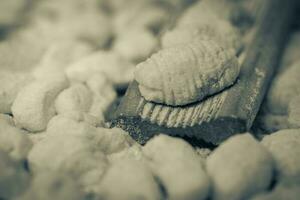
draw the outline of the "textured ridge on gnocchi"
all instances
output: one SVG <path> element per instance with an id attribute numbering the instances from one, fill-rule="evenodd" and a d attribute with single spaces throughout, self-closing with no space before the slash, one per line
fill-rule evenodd
<path id="1" fill-rule="evenodd" d="M 237 78 L 239 73 L 239 67 L 238 60 L 232 52 L 223 50 L 223 48 L 213 41 L 209 40 L 205 40 L 185 45 L 161 50 L 142 63 L 137 66 L 135 73 L 135 79 L 139 84 L 139 88 L 142 95 L 146 100 L 175 106 L 184 105 L 198 101 L 199 101 L 208 96 L 218 92 L 233 84 Z"/>

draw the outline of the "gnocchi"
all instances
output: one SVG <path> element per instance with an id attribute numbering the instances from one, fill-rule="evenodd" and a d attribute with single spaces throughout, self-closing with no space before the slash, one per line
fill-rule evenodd
<path id="1" fill-rule="evenodd" d="M 137 65 L 135 72 L 135 79 L 139 84 L 139 89 L 142 95 L 146 100 L 175 106 L 187 104 L 202 100 L 203 98 L 221 91 L 235 82 L 239 74 L 239 66 L 237 58 L 231 51 L 227 51 L 212 40 L 204 40 L 188 44 L 183 46 L 179 46 L 162 50 L 152 56 L 144 62 Z"/>

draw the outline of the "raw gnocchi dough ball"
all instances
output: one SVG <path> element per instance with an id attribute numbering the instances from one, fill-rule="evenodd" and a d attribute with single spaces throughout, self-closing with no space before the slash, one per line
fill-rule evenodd
<path id="1" fill-rule="evenodd" d="M 213 199 L 219 200 L 226 199 L 236 200 L 241 199 L 246 199 L 257 193 L 261 192 L 267 189 L 271 183 L 273 171 L 273 161 L 272 156 L 263 145 L 259 143 L 249 134 L 238 135 L 233 136 L 220 145 L 217 149 L 213 151 L 207 159 L 207 170 L 212 180 Z"/>
<path id="2" fill-rule="evenodd" d="M 89 54 L 92 53 L 93 49 L 91 46 L 86 43 L 79 41 L 62 41 L 58 42 L 55 42 L 50 45 L 42 57 L 40 61 L 33 70 L 33 75 L 37 78 L 45 76 L 45 74 L 54 73 L 58 72 L 59 73 L 63 73 L 64 70 L 68 65 Z"/>
<path id="3" fill-rule="evenodd" d="M 288 69 L 274 78 L 268 93 L 267 98 L 267 104 L 270 111 L 271 112 L 275 114 L 287 114 L 288 110 L 288 105 L 291 100 L 295 97 L 299 95 L 300 95 L 300 86 L 299 82 L 300 70 L 300 62 L 296 62 L 298 63 L 295 63 Z"/>
<path id="4" fill-rule="evenodd" d="M 81 138 L 85 142 L 92 146 L 98 151 L 100 151 L 106 154 L 110 154 L 119 152 L 130 147 L 136 143 L 126 132 L 121 129 L 117 128 L 107 129 L 109 128 L 103 128 L 99 127 L 97 128 L 79 119 L 77 121 L 74 119 L 68 118 L 68 116 L 60 115 L 56 115 L 58 116 L 53 117 L 49 123 L 47 129 L 47 134 L 54 137 L 59 136 L 64 136 L 66 137 L 71 136 L 75 136 Z"/>
<path id="5" fill-rule="evenodd" d="M 104 176 L 102 181 L 99 187 L 98 192 L 101 199 L 106 200 L 116 200 L 120 199 L 127 200 L 137 200 L 141 199 L 150 200 L 157 200 L 161 199 L 161 196 L 159 188 L 151 172 L 145 165 L 140 162 L 128 159 L 123 159 L 112 163 Z"/>
<path id="6" fill-rule="evenodd" d="M 85 82 L 95 74 L 99 73 L 100 74 L 104 74 L 114 85 L 119 86 L 127 85 L 133 78 L 134 65 L 130 63 L 121 57 L 117 54 L 113 52 L 102 51 L 98 51 L 88 56 L 83 58 L 76 62 L 72 64 L 66 69 L 66 73 L 69 79 L 74 81 L 78 81 Z"/>
<path id="7" fill-rule="evenodd" d="M 78 182 L 67 174 L 65 174 L 62 172 L 42 172 L 34 175 L 33 179 L 30 185 L 28 190 L 15 200 L 30 200 L 37 199 L 50 200 L 54 199 L 59 200 L 80 200 L 84 199 L 84 195 L 77 183 Z"/>
<path id="8" fill-rule="evenodd" d="M 78 12 L 81 11 L 82 13 L 93 12 L 98 12 L 99 10 L 99 0 L 53 0 L 49 1 L 45 0 L 47 1 L 42 1 L 36 4 L 32 11 L 32 15 L 35 17 L 43 17 L 51 19 L 62 18 L 68 18 L 73 16 L 73 17 L 79 14 Z"/>
<path id="9" fill-rule="evenodd" d="M 87 116 L 81 113 L 69 113 L 67 114 L 60 114 L 53 117 L 49 122 L 47 126 L 46 135 L 66 135 L 85 137 L 91 137 L 98 132 L 95 126 Z"/>
<path id="10" fill-rule="evenodd" d="M 64 135 L 52 135 L 45 138 L 35 145 L 30 152 L 28 158 L 29 163 L 34 172 L 39 173 L 45 170 L 68 173 L 72 177 L 76 179 L 85 192 L 89 193 L 94 191 L 94 189 L 98 187 L 107 166 L 107 160 L 105 155 L 100 151 L 96 151 L 96 146 L 90 141 L 81 137 L 74 135 L 66 134 Z M 51 162 L 46 161 L 51 157 Z"/>
<path id="11" fill-rule="evenodd" d="M 64 89 L 68 87 L 68 82 L 65 76 L 61 75 L 62 76 L 54 76 L 47 78 L 36 80 L 32 82 L 22 89 L 18 94 L 13 104 L 12 108 L 12 112 L 17 126 L 33 132 L 41 131 L 45 129 L 49 120 L 55 115 L 55 110 L 54 103 L 55 99 L 60 92 Z"/>
<path id="12" fill-rule="evenodd" d="M 170 31 L 165 33 L 162 37 L 162 44 L 163 48 L 166 48 L 178 45 L 186 44 L 192 42 L 200 40 L 213 40 L 215 41 L 227 50 L 231 50 L 238 53 L 242 47 L 242 39 L 239 31 L 226 21 L 224 20 L 217 20 L 213 21 L 209 20 L 210 21 L 203 22 L 202 24 L 196 25 L 189 24 L 178 27 Z"/>
<path id="13" fill-rule="evenodd" d="M 97 193 L 98 189 L 103 177 L 107 167 L 108 163 L 106 156 L 102 152 L 98 151 L 93 152 L 85 151 L 79 151 L 65 158 L 60 167 L 57 171 L 64 171 L 70 174 L 70 176 L 75 178 L 79 183 L 81 187 L 82 185 L 83 191 L 87 194 L 92 194 Z"/>
<path id="14" fill-rule="evenodd" d="M 141 3 L 137 3 L 118 12 L 114 18 L 113 22 L 116 33 L 122 34 L 122 32 L 131 28 L 140 29 L 145 29 L 155 32 L 153 33 L 157 33 L 169 19 L 169 14 L 163 7 L 152 4 L 147 3 L 145 4 Z"/>
<path id="15" fill-rule="evenodd" d="M 158 39 L 149 31 L 145 29 L 135 29 L 131 30 L 128 30 L 125 32 L 117 36 L 113 46 L 113 50 L 115 51 L 127 60 L 129 60 L 135 63 L 142 61 L 150 55 L 158 46 Z"/>
<path id="16" fill-rule="evenodd" d="M 144 147 L 143 152 L 153 172 L 164 186 L 169 199 L 174 200 L 195 200 L 206 199 L 209 193 L 210 183 L 208 176 L 204 170 L 204 161 L 198 156 L 193 147 L 183 140 L 165 135 L 161 134 L 148 141 Z"/>
<path id="17" fill-rule="evenodd" d="M 89 113 L 74 111 L 73 112 L 69 112 L 57 115 L 59 117 L 61 117 L 66 118 L 70 120 L 74 120 L 76 122 L 83 122 L 91 126 L 96 127 L 106 127 L 104 116 L 99 115 L 99 117 L 97 118 L 94 116 L 89 114 Z M 49 127 L 49 123 L 57 117 L 55 115 L 49 122 L 47 126 L 47 128 Z M 67 129 L 67 126 L 66 127 Z"/>
<path id="18" fill-rule="evenodd" d="M 31 22 L 31 26 L 37 27 L 45 38 L 51 41 L 61 41 L 73 39 L 76 40 L 84 40 L 89 42 L 93 45 L 97 45 L 99 47 L 105 46 L 112 36 L 112 29 L 109 17 L 102 12 L 98 8 L 95 1 L 57 1 L 45 1 L 39 4 L 35 10 L 34 9 L 33 19 Z M 52 30 L 55 29 L 55 32 Z"/>
<path id="19" fill-rule="evenodd" d="M 46 49 L 49 44 L 50 38 L 46 38 L 43 34 L 39 27 L 32 25 L 21 27 L 17 30 L 13 32 L 4 40 L 0 41 L 0 65 L 2 69 L 14 70 L 19 71 L 26 72 L 34 67 L 40 60 Z M 53 32 L 53 29 L 50 31 Z"/>
<path id="20" fill-rule="evenodd" d="M 186 24 L 195 25 L 212 20 L 225 20 L 227 21 L 239 29 L 243 29 L 247 28 L 252 25 L 253 20 L 251 15 L 243 7 L 240 3 L 224 0 L 202 0 L 197 2 L 184 11 L 177 21 L 177 26 L 186 25 Z"/>
<path id="21" fill-rule="evenodd" d="M 88 112 L 90 115 L 95 117 L 95 118 L 100 120 L 99 123 L 100 125 L 102 122 L 101 118 L 102 119 L 104 120 L 104 118 L 109 109 L 113 103 L 117 98 L 117 94 L 115 90 L 114 89 L 112 84 L 104 74 L 93 74 L 86 82 L 86 84 L 90 90 L 91 90 L 93 95 L 92 98 L 92 103 Z"/>
<path id="22" fill-rule="evenodd" d="M 81 83 L 77 83 L 77 84 L 72 85 L 68 88 L 62 91 L 57 97 L 55 101 L 55 107 L 58 114 L 61 114 L 75 112 L 83 113 L 88 111 L 91 105 L 92 101 L 92 93 L 85 85 Z"/>
<path id="23" fill-rule="evenodd" d="M 300 129 L 286 129 L 285 130 L 281 130 L 270 135 L 263 137 L 262 143 L 272 154 L 275 160 L 275 167 L 277 174 L 277 178 L 276 176 L 278 182 L 290 184 L 291 183 L 295 183 L 300 184 L 300 161 L 299 157 L 300 149 Z"/>
<path id="24" fill-rule="evenodd" d="M 300 99 L 300 95 L 296 97 L 295 97 L 289 102 L 288 109 L 288 122 L 290 127 L 296 128 L 300 128 Z"/>
<path id="25" fill-rule="evenodd" d="M 31 76 L 29 74 L 20 72 L 4 71 L 0 71 L 0 113 L 11 113 L 11 107 L 18 93 L 24 86 L 30 82 L 30 80 Z"/>
<path id="26" fill-rule="evenodd" d="M 254 20 L 250 13 L 243 7 L 242 2 L 233 1 L 229 0 L 204 0 L 199 3 L 203 2 L 202 3 L 202 9 L 203 13 L 207 12 L 211 12 L 217 16 L 221 19 L 225 19 L 230 22 L 235 26 L 238 28 L 242 29 L 246 29 L 246 30 L 252 26 Z"/>
<path id="27" fill-rule="evenodd" d="M 59 24 L 58 25 L 62 35 L 66 32 L 70 34 L 65 36 L 67 37 L 71 37 L 75 39 L 80 39 L 89 42 L 89 43 L 97 46 L 98 47 L 105 47 L 111 38 L 113 34 L 111 25 L 110 18 L 103 14 L 96 13 L 90 12 L 92 13 L 86 13 L 82 15 L 80 15 L 76 18 L 67 19 Z"/>
<path id="28" fill-rule="evenodd" d="M 16 161 L 13 159 L 6 153 L 0 150 L 0 198 L 7 199 L 12 199 L 23 192 L 26 188 L 29 183 L 30 179 L 30 178 L 29 174 L 25 171 L 21 162 Z"/>
<path id="29" fill-rule="evenodd" d="M 27 155 L 30 150 L 32 146 L 32 142 L 31 141 L 28 137 L 25 132 L 15 127 L 14 127 L 12 119 L 11 119 L 7 116 L 0 114 L 0 150 L 8 154 L 13 159 L 17 160 L 22 161 L 26 159 Z"/>
<path id="30" fill-rule="evenodd" d="M 83 140 L 79 137 L 73 137 L 68 134 L 63 135 L 52 135 L 45 138 L 35 145 L 34 146 L 29 153 L 28 158 L 29 163 L 32 171 L 38 173 L 45 170 L 55 171 L 59 169 L 66 158 L 76 154 L 76 152 L 85 151 L 90 151 L 91 149 L 85 141 L 81 141 Z M 47 162 L 49 158 L 51 158 L 51 162 Z"/>
<path id="31" fill-rule="evenodd" d="M 178 18 L 176 23 L 176 27 L 184 26 L 189 25 L 196 25 L 200 22 L 202 23 L 208 17 L 214 17 L 214 19 L 216 19 L 216 15 L 215 17 L 211 12 L 205 12 L 205 15 L 209 14 L 211 15 L 206 16 L 203 20 L 202 5 L 201 1 L 198 1 L 192 5 L 182 12 L 182 13 Z"/>

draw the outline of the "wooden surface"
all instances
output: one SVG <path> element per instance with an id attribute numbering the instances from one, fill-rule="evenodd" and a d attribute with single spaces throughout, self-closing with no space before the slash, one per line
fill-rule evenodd
<path id="1" fill-rule="evenodd" d="M 262 10 L 263 14 L 257 19 L 255 27 L 255 33 L 252 40 L 247 48 L 246 56 L 241 67 L 241 72 L 237 81 L 233 86 L 200 102 L 195 103 L 187 106 L 178 107 L 174 107 L 147 102 L 141 95 L 139 91 L 137 82 L 132 82 L 118 108 L 113 115 L 112 125 L 123 128 L 127 131 L 140 143 L 144 143 L 155 134 L 160 133 L 175 135 L 192 137 L 209 143 L 218 144 L 231 135 L 249 130 L 260 106 L 280 57 L 285 42 L 293 12 L 292 0 L 280 1 L 282 0 L 267 0 L 267 2 Z"/>

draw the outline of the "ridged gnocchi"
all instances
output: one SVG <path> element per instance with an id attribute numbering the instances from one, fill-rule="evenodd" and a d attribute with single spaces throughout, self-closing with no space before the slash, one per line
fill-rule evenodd
<path id="1" fill-rule="evenodd" d="M 146 100 L 175 106 L 184 105 L 201 100 L 207 96 L 216 93 L 233 84 L 237 78 L 239 73 L 239 66 L 237 58 L 231 51 L 227 51 L 212 40 L 202 40 L 185 45 L 164 49 L 153 55 L 144 62 L 138 64 L 135 73 L 135 79 L 139 84 L 139 89 L 142 95 Z"/>

